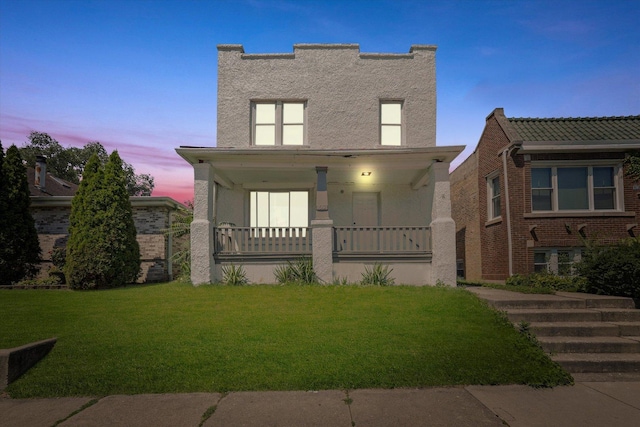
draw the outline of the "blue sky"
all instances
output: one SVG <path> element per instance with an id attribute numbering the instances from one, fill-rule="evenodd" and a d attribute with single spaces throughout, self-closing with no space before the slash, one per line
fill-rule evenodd
<path id="1" fill-rule="evenodd" d="M 181 202 L 193 198 L 192 168 L 173 151 L 180 145 L 214 146 L 216 136 L 217 44 L 241 43 L 247 53 L 293 52 L 293 43 L 360 43 L 360 51 L 406 53 L 412 44 L 435 44 L 438 100 L 437 145 L 467 145 L 456 164 L 473 151 L 483 129 L 486 116 L 496 107 L 504 107 L 507 117 L 563 117 L 639 115 L 640 103 L 640 0 L 471 1 L 349 0 L 336 1 L 290 0 L 280 1 L 252 0 L 225 1 L 191 0 L 0 0 L 0 137 L 4 147 L 23 144 L 32 130 L 49 133 L 64 146 L 81 146 L 90 141 L 100 141 L 110 151 L 114 149 L 140 173 L 151 173 L 156 179 L 156 196 L 168 195 Z"/>

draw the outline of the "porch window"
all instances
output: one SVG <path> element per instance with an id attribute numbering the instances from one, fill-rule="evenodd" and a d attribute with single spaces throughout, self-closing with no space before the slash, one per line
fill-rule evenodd
<path id="1" fill-rule="evenodd" d="M 381 145 L 399 146 L 402 145 L 402 102 L 398 101 L 383 101 L 380 105 L 380 122 L 381 126 L 380 135 Z"/>
<path id="2" fill-rule="evenodd" d="M 253 133 L 253 144 L 259 146 L 288 145 L 304 145 L 305 106 L 305 102 L 289 102 L 275 101 L 273 102 L 256 102 L 252 103 Z"/>
<path id="3" fill-rule="evenodd" d="M 304 191 L 250 191 L 250 226 L 253 228 L 283 228 L 308 227 L 308 192 Z"/>
<path id="4" fill-rule="evenodd" d="M 613 210 L 620 209 L 616 195 L 618 190 L 617 177 L 619 168 L 612 166 L 587 166 L 559 167 L 532 167 L 531 172 L 531 189 L 532 211 L 582 211 Z"/>

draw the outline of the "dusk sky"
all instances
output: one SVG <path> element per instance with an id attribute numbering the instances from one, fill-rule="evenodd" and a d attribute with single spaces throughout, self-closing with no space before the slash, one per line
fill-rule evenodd
<path id="1" fill-rule="evenodd" d="M 292 53 L 294 43 L 359 43 L 361 52 L 407 53 L 412 44 L 437 44 L 436 61 L 437 87 L 437 145 L 467 145 L 455 166 L 473 151 L 484 127 L 486 117 L 494 108 L 503 107 L 507 117 L 560 117 L 640 115 L 640 0 L 471 1 L 350 0 L 334 1 L 290 0 L 278 1 L 256 0 L 221 1 L 199 0 L 0 0 L 0 138 L 4 147 L 24 144 L 31 131 L 47 132 L 65 146 L 81 146 L 90 141 L 100 141 L 110 153 L 114 149 L 140 173 L 150 173 L 156 178 L 154 196 L 169 196 L 181 202 L 193 199 L 193 174 L 191 166 L 174 152 L 179 145 L 216 146 L 217 44 L 243 44 L 246 53 Z"/>

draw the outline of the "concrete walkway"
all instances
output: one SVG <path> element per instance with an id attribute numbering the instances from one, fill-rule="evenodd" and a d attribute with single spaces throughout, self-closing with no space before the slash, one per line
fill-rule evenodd
<path id="1" fill-rule="evenodd" d="M 111 396 L 100 398 L 18 399 L 0 398 L 0 427 L 49 427 L 57 424 L 62 427 L 77 426 L 150 426 L 156 427 L 207 426 L 419 426 L 581 426 L 638 427 L 640 418 L 640 379 L 632 381 L 598 382 L 579 382 L 575 385 L 546 389 L 536 389 L 521 385 L 409 389 L 336 391 L 237 392 L 226 394 L 208 393 Z"/>

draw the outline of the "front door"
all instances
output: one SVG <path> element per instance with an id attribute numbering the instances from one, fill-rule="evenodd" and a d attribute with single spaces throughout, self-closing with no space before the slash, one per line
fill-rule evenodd
<path id="1" fill-rule="evenodd" d="M 353 192 L 353 225 L 358 226 L 377 226 L 380 224 L 379 217 L 379 193 L 369 192 Z"/>

